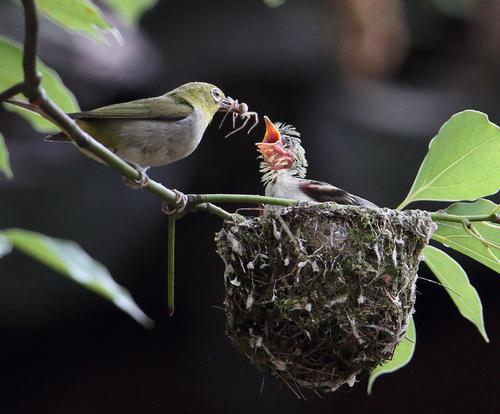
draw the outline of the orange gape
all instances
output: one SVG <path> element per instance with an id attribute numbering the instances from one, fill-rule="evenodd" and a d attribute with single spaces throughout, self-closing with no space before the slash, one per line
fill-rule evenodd
<path id="1" fill-rule="evenodd" d="M 293 163 L 293 157 L 286 148 L 284 148 L 281 135 L 274 125 L 267 116 L 263 116 L 266 124 L 266 132 L 263 141 L 256 146 L 263 156 L 265 161 L 275 170 L 286 169 L 291 167 Z"/>

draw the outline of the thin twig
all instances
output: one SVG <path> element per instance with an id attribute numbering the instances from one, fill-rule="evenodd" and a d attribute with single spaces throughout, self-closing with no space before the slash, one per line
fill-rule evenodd
<path id="1" fill-rule="evenodd" d="M 4 101 L 24 91 L 24 82 L 20 82 L 18 83 L 13 85 L 2 92 L 0 94 L 0 102 Z"/>
<path id="2" fill-rule="evenodd" d="M 175 307 L 174 302 L 174 287 L 175 265 L 175 229 L 177 217 L 175 214 L 169 216 L 168 223 L 168 244 L 167 248 L 168 252 L 168 273 L 167 284 L 168 310 L 169 316 L 173 316 Z"/>
<path id="3" fill-rule="evenodd" d="M 36 103 L 39 98 L 43 96 L 42 90 L 40 86 L 41 78 L 36 69 L 37 59 L 38 33 L 38 19 L 37 12 L 34 0 L 22 0 L 24 10 L 25 22 L 25 32 L 23 62 L 23 66 L 25 83 L 24 94 L 32 103 Z"/>
<path id="4" fill-rule="evenodd" d="M 239 203 L 262 204 L 267 204 L 281 206 L 290 206 L 298 203 L 296 200 L 283 198 L 255 195 L 233 194 L 197 194 L 192 197 L 201 203 L 203 202 L 226 203 Z"/>

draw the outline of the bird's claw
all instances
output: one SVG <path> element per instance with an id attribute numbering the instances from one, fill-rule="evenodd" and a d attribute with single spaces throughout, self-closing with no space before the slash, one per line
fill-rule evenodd
<path id="1" fill-rule="evenodd" d="M 138 179 L 131 179 L 127 177 L 123 177 L 123 180 L 126 185 L 130 188 L 134 190 L 141 189 L 148 185 L 149 181 L 149 178 L 146 173 L 146 169 L 137 168 L 137 172 L 141 175 Z"/>
<path id="2" fill-rule="evenodd" d="M 189 197 L 185 194 L 175 189 L 171 190 L 175 193 L 175 201 L 172 203 L 164 202 L 162 208 L 163 212 L 168 215 L 177 215 L 185 211 L 190 202 Z"/>

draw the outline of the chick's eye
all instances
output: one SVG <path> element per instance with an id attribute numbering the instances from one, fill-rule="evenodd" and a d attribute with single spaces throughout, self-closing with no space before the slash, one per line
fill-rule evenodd
<path id="1" fill-rule="evenodd" d="M 216 102 L 219 102 L 222 98 L 222 93 L 219 89 L 215 88 L 211 91 L 213 97 Z"/>

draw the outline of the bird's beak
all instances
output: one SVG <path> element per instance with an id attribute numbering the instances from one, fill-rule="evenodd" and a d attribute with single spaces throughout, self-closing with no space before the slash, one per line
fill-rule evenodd
<path id="1" fill-rule="evenodd" d="M 221 100 L 218 104 L 218 111 L 221 112 L 228 112 L 234 109 L 234 99 L 230 97 L 225 97 L 225 98 Z"/>

